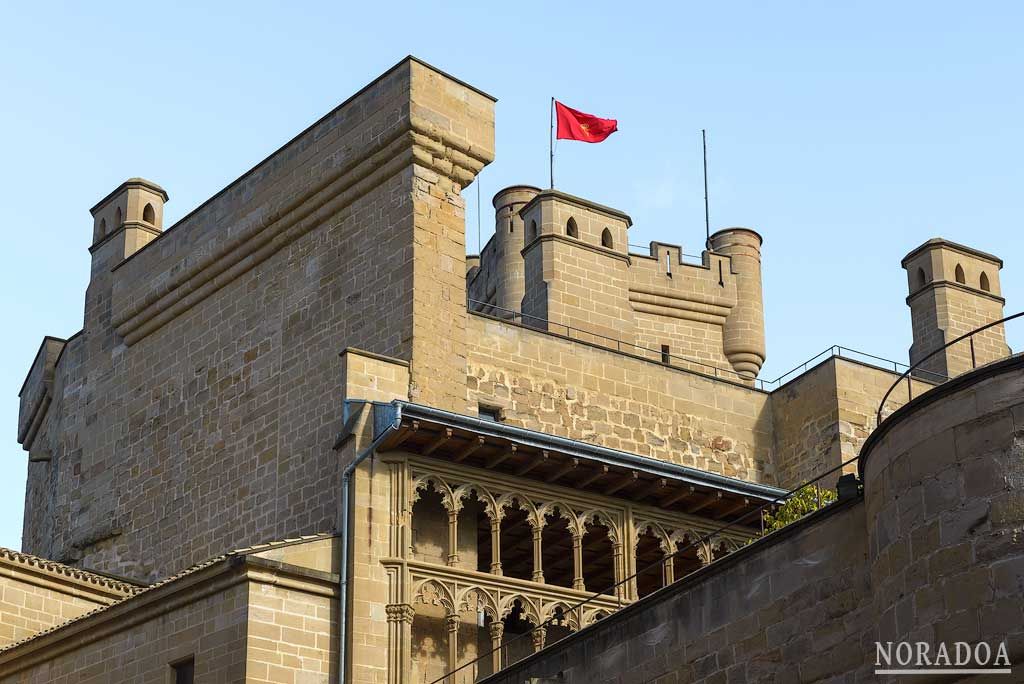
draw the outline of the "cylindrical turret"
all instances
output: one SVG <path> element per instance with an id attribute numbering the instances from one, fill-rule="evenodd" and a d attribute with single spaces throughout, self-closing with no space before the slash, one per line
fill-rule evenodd
<path id="1" fill-rule="evenodd" d="M 496 277 L 496 305 L 505 310 L 520 312 L 525 292 L 524 277 L 524 260 L 521 252 L 525 245 L 525 227 L 518 210 L 540 193 L 540 189 L 532 186 L 517 185 L 508 187 L 498 192 L 493 199 L 493 205 L 495 209 L 495 261 L 493 266 Z"/>
<path id="2" fill-rule="evenodd" d="M 730 257 L 732 274 L 736 280 L 737 301 L 730 311 L 723 327 L 723 342 L 724 352 L 734 370 L 748 380 L 756 377 L 766 358 L 760 250 L 762 239 L 758 233 L 750 229 L 736 227 L 718 231 L 710 237 L 712 252 Z"/>

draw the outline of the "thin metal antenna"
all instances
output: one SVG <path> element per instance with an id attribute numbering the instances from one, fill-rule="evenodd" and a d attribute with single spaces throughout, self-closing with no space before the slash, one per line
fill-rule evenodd
<path id="1" fill-rule="evenodd" d="M 705 220 L 706 232 L 706 249 L 711 252 L 710 233 L 709 208 L 708 193 L 707 151 L 706 136 L 706 130 L 702 128 L 703 160 L 704 188 Z"/>
<path id="2" fill-rule="evenodd" d="M 551 100 L 549 135 L 550 170 L 550 188 L 554 189 L 554 178 L 553 174 L 554 164 L 554 130 L 555 108 L 555 99 L 553 96 Z"/>
<path id="3" fill-rule="evenodd" d="M 480 178 L 478 174 L 476 181 L 477 189 L 477 222 L 478 244 L 477 254 L 482 257 L 482 246 L 481 242 L 482 238 L 481 227 L 481 199 Z"/>

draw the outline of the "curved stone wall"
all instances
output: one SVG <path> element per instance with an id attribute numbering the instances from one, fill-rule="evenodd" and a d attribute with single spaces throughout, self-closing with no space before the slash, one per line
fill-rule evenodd
<path id="1" fill-rule="evenodd" d="M 1024 356 L 1018 355 L 977 369 L 927 393 L 894 413 L 869 439 L 861 453 L 868 532 L 868 558 L 879 641 L 922 641 L 930 644 L 985 641 L 993 646 L 1005 640 L 1015 662 L 1024 654 Z"/>

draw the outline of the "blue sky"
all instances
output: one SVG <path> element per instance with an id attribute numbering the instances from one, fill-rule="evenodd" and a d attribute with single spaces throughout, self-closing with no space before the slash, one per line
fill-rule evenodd
<path id="1" fill-rule="evenodd" d="M 1009 314 L 1024 306 L 1022 87 L 1024 43 L 1019 39 L 1024 10 L 1014 3 L 677 3 L 519 3 L 260 3 L 0 4 L 0 203 L 4 217 L 0 297 L 7 331 L 0 339 L 0 420 L 8 437 L 0 451 L 0 545 L 19 548 L 27 455 L 16 445 L 17 392 L 44 333 L 65 338 L 79 330 L 89 269 L 90 207 L 128 176 L 148 177 L 168 189 L 167 226 L 410 52 L 497 97 L 497 160 L 481 174 L 484 241 L 493 229 L 489 198 L 505 184 L 546 184 L 549 96 L 582 110 L 618 119 L 620 131 L 600 145 L 561 143 L 556 170 L 558 188 L 625 210 L 634 220 L 629 242 L 667 241 L 698 254 L 704 240 L 700 130 L 708 128 L 712 227 L 750 226 L 764 235 L 764 281 L 769 355 L 762 377 L 771 378 L 835 343 L 904 361 L 911 337 L 901 256 L 929 237 L 942 236 L 1003 256 L 1002 284 Z M 467 188 L 469 248 L 476 247 L 476 188 Z M 1024 344 L 1024 331 L 1010 329 L 1015 349 Z"/>

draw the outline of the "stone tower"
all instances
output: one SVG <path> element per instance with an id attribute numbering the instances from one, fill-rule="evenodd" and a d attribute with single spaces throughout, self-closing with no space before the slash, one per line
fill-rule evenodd
<path id="1" fill-rule="evenodd" d="M 710 236 L 710 243 L 713 253 L 730 257 L 732 271 L 735 276 L 737 293 L 736 304 L 728 311 L 723 327 L 723 344 L 724 352 L 734 370 L 748 380 L 756 377 L 766 358 L 760 250 L 762 239 L 758 233 L 750 229 L 737 227 L 720 230 Z"/>
<path id="2" fill-rule="evenodd" d="M 526 296 L 523 302 L 523 313 L 528 322 L 539 319 L 555 322 L 547 328 L 552 332 L 561 332 L 558 323 L 586 332 L 570 333 L 583 340 L 594 334 L 596 339 L 615 339 L 631 345 L 635 338 L 633 325 L 622 325 L 633 318 L 628 296 L 630 279 L 627 231 L 632 222 L 629 216 L 617 210 L 549 188 L 538 194 L 520 211 L 526 230 L 526 245 L 524 251 Z"/>
<path id="3" fill-rule="evenodd" d="M 901 262 L 907 272 L 909 293 L 906 301 L 911 308 L 913 341 L 910 351 L 910 363 L 914 364 L 952 340 L 988 323 L 1001 319 L 1005 300 L 1001 296 L 999 274 L 1003 261 L 996 256 L 940 238 L 933 238 L 911 251 Z M 938 380 L 956 376 L 972 368 L 1006 356 L 1010 353 L 1005 338 L 1004 326 L 999 325 L 952 346 L 922 364 L 920 374 Z"/>
<path id="4" fill-rule="evenodd" d="M 493 197 L 493 205 L 495 209 L 495 233 L 494 240 L 495 256 L 499 265 L 495 278 L 497 315 L 501 316 L 508 311 L 520 311 L 525 292 L 524 275 L 524 261 L 521 253 L 525 246 L 525 224 L 519 212 L 528 203 L 540 193 L 540 189 L 530 186 L 511 186 L 500 191 Z"/>
<path id="5" fill-rule="evenodd" d="M 142 178 L 131 178 L 123 183 L 94 206 L 90 211 L 94 221 L 92 245 L 90 249 L 94 266 L 112 260 L 114 264 L 133 254 L 159 235 L 162 230 L 163 206 L 168 200 L 168 195 L 159 185 Z"/>

